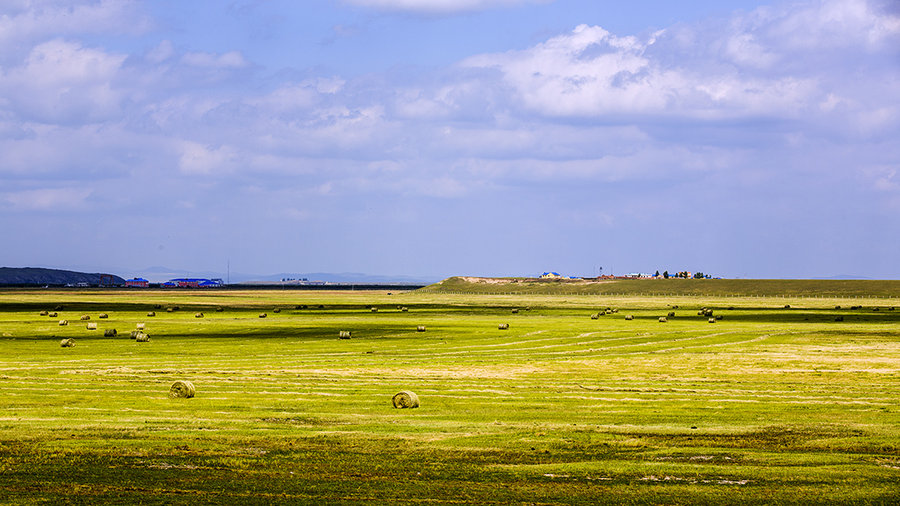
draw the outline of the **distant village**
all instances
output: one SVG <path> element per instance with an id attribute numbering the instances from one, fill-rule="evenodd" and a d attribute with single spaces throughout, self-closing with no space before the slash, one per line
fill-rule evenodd
<path id="1" fill-rule="evenodd" d="M 613 280 L 636 279 L 668 279 L 672 278 L 691 279 L 714 279 L 711 275 L 700 272 L 681 271 L 671 275 L 667 270 L 661 273 L 657 270 L 654 274 L 644 273 L 631 273 L 624 275 L 602 275 L 590 277 L 565 276 L 555 272 L 544 272 L 539 279 L 561 279 L 584 280 Z"/>

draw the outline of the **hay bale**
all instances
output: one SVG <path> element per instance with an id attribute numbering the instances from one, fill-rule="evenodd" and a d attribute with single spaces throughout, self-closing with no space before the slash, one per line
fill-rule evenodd
<path id="1" fill-rule="evenodd" d="M 197 312 L 199 313 L 195 313 L 194 317 L 197 318 L 203 318 L 204 316 L 205 315 L 201 312 Z"/>
<path id="2" fill-rule="evenodd" d="M 509 329 L 509 324 L 507 323 L 502 323 L 498 325 L 498 329 L 502 330 L 506 330 Z"/>
<path id="3" fill-rule="evenodd" d="M 842 306 L 839 305 L 835 306 L 836 311 L 837 310 L 839 310 L 842 308 L 840 307 Z"/>
<path id="4" fill-rule="evenodd" d="M 717 320 L 722 320 L 723 318 L 723 316 L 721 315 L 716 315 L 715 318 Z"/>
<path id="5" fill-rule="evenodd" d="M 267 316 L 267 314 L 265 313 L 260 313 L 259 316 L 259 318 L 266 318 Z"/>
<path id="6" fill-rule="evenodd" d="M 630 321 L 634 319 L 634 316 L 632 315 L 626 315 L 625 318 L 625 320 Z"/>
<path id="7" fill-rule="evenodd" d="M 117 335 L 117 330 L 115 329 L 106 329 L 104 332 L 104 336 L 107 337 L 116 337 Z"/>
<path id="8" fill-rule="evenodd" d="M 424 325 L 418 325 L 417 328 L 417 332 L 425 332 L 426 330 L 426 326 Z"/>
<path id="9" fill-rule="evenodd" d="M 136 342 L 149 342 L 151 337 L 147 334 L 143 332 L 138 332 L 135 338 Z"/>
<path id="10" fill-rule="evenodd" d="M 596 320 L 599 319 L 599 313 L 593 313 L 595 314 L 591 314 L 590 317 L 592 320 Z"/>
<path id="11" fill-rule="evenodd" d="M 90 320 L 90 316 L 88 315 L 82 315 L 80 318 L 80 320 L 85 321 Z"/>
<path id="12" fill-rule="evenodd" d="M 519 313 L 519 309 L 512 309 L 512 314 L 517 314 Z"/>
<path id="13" fill-rule="evenodd" d="M 56 318 L 58 316 L 57 312 L 50 312 L 48 315 L 49 317 Z"/>
<path id="14" fill-rule="evenodd" d="M 671 312 L 669 312 L 667 316 L 670 317 L 670 318 L 675 317 L 675 312 L 673 311 Z"/>
<path id="15" fill-rule="evenodd" d="M 168 307 L 167 309 L 166 307 L 166 312 L 170 313 L 174 312 L 174 308 L 172 307 Z"/>
<path id="16" fill-rule="evenodd" d="M 65 338 L 67 339 L 62 339 L 60 343 L 60 346 L 65 348 L 69 347 L 73 347 L 76 345 L 75 344 L 74 340 L 70 338 Z"/>
<path id="17" fill-rule="evenodd" d="M 372 307 L 371 310 L 371 312 L 376 313 L 374 312 L 378 312 L 378 308 L 376 307 Z"/>
<path id="18" fill-rule="evenodd" d="M 350 339 L 352 336 L 351 331 L 347 331 L 343 330 L 339 332 L 339 338 L 342 339 Z"/>
<path id="19" fill-rule="evenodd" d="M 64 326 L 68 325 L 68 320 L 63 319 L 65 320 L 59 320 L 59 326 Z"/>
<path id="20" fill-rule="evenodd" d="M 225 309 L 221 307 L 217 307 L 215 311 L 218 312 L 223 312 L 224 310 Z"/>
<path id="21" fill-rule="evenodd" d="M 708 323 L 716 323 L 716 318 L 709 318 L 708 321 Z"/>
<path id="22" fill-rule="evenodd" d="M 148 318 L 149 317 L 155 317 L 156 315 L 156 313 L 152 311 L 151 311 L 147 313 Z"/>
<path id="23" fill-rule="evenodd" d="M 40 312 L 40 316 L 48 316 L 49 312 L 45 310 Z"/>
<path id="24" fill-rule="evenodd" d="M 658 321 L 662 323 L 664 323 L 668 321 L 667 318 L 668 317 L 659 317 Z"/>
<path id="25" fill-rule="evenodd" d="M 137 329 L 141 330 L 145 329 L 145 323 L 137 323 L 136 326 Z"/>
<path id="26" fill-rule="evenodd" d="M 195 395 L 195 387 L 190 381 L 180 380 L 176 380 L 170 388 L 169 395 L 170 398 L 193 398 Z"/>
<path id="27" fill-rule="evenodd" d="M 108 314 L 104 313 L 100 313 L 98 316 L 98 318 L 102 319 L 106 319 L 108 318 Z"/>
<path id="28" fill-rule="evenodd" d="M 87 323 L 86 328 L 89 330 L 97 330 L 97 323 L 93 322 L 89 322 L 91 323 Z"/>
<path id="29" fill-rule="evenodd" d="M 279 308 L 275 308 L 274 310 L 273 308 L 273 313 L 277 313 L 276 314 L 281 312 L 281 309 Z"/>
<path id="30" fill-rule="evenodd" d="M 137 335 L 139 335 L 141 332 L 138 330 L 133 330 L 131 331 L 130 332 L 130 338 L 132 339 L 136 339 Z"/>
<path id="31" fill-rule="evenodd" d="M 402 307 L 401 310 L 403 312 L 407 312 L 409 311 L 407 307 Z"/>
<path id="32" fill-rule="evenodd" d="M 417 408 L 419 407 L 419 400 L 417 395 L 410 391 L 401 391 L 393 396 L 392 401 L 393 407 L 398 409 Z"/>
<path id="33" fill-rule="evenodd" d="M 792 307 L 788 304 L 786 304 L 785 306 L 784 304 L 784 309 L 789 309 Z"/>

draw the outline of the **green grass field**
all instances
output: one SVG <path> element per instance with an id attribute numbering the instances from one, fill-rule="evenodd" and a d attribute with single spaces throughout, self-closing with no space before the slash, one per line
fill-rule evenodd
<path id="1" fill-rule="evenodd" d="M 410 293 L 259 291 L 84 291 L 14 290 L 0 292 L 0 503 L 285 504 L 399 503 L 456 504 L 738 503 L 795 504 L 823 503 L 896 504 L 900 495 L 900 300 L 845 295 L 828 298 L 736 297 L 731 294 L 648 296 L 576 295 L 453 295 L 433 289 Z M 421 408 L 394 410 L 390 398 L 403 389 L 419 394 Z M 191 380 L 197 389 L 193 399 L 170 399 L 167 391 L 175 380 Z M 128 333 L 142 322 L 152 341 L 138 344 Z M 696 313 L 704 306 L 723 318 L 713 323 Z M 76 347 L 61 348 L 62 338 L 74 338 Z M 609 306 L 619 312 L 589 318 Z M 352 330 L 352 339 L 338 339 L 340 330 Z M 86 330 L 85 313 L 99 330 Z M 61 305 L 57 317 L 39 316 Z M 112 327 L 119 336 L 102 337 Z"/>

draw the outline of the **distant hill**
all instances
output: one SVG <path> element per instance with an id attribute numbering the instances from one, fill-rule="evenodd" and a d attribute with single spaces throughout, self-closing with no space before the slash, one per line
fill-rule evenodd
<path id="1" fill-rule="evenodd" d="M 99 285 L 101 273 L 86 273 L 64 270 L 26 267 L 20 268 L 0 267 L 0 285 L 44 285 L 63 286 L 69 284 L 76 285 L 80 283 L 86 283 L 90 285 Z M 125 280 L 119 276 L 111 275 L 113 284 L 123 285 Z"/>
<path id="2" fill-rule="evenodd" d="M 588 280 L 513 278 L 452 277 L 422 289 L 423 292 L 450 293 L 563 295 L 700 296 L 778 296 L 858 297 L 900 297 L 900 280 L 850 280 L 770 279 L 766 280 L 742 279 L 678 279 Z"/>

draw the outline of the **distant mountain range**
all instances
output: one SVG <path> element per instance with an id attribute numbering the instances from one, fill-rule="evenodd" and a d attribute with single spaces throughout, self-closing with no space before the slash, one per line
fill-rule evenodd
<path id="1" fill-rule="evenodd" d="M 265 275 L 236 272 L 227 273 L 216 271 L 190 271 L 175 269 L 159 266 L 152 266 L 134 274 L 143 277 L 153 282 L 165 281 L 169 279 L 183 277 L 220 278 L 231 284 L 263 282 L 268 283 L 276 283 L 285 280 L 296 280 L 305 279 L 309 281 L 321 281 L 333 283 L 382 284 L 430 284 L 440 280 L 436 278 L 395 275 L 372 275 L 361 273 L 323 273 L 319 272 L 307 273 L 280 273 Z"/>
<path id="2" fill-rule="evenodd" d="M 52 285 L 57 286 L 85 284 L 90 285 L 99 285 L 101 281 L 101 276 L 104 276 L 104 281 L 113 284 L 124 284 L 125 280 L 119 276 L 100 273 L 85 273 L 65 270 L 27 267 L 21 268 L 0 267 L 0 285 Z"/>
<path id="3" fill-rule="evenodd" d="M 229 274 L 215 271 L 188 271 L 155 266 L 131 272 L 126 277 L 141 277 L 153 282 L 161 282 L 176 278 L 220 278 L 232 284 L 251 283 L 269 284 L 282 282 L 282 280 L 298 280 L 319 281 L 331 283 L 362 284 L 410 284 L 425 285 L 438 281 L 438 278 L 423 278 L 408 276 L 369 275 L 361 273 L 282 273 L 267 275 L 250 274 L 233 272 Z M 101 273 L 87 273 L 70 270 L 26 267 L 24 268 L 0 267 L 0 285 L 60 285 L 85 283 L 92 285 L 99 285 Z M 117 275 L 111 275 L 113 284 L 123 285 L 126 280 Z"/>

